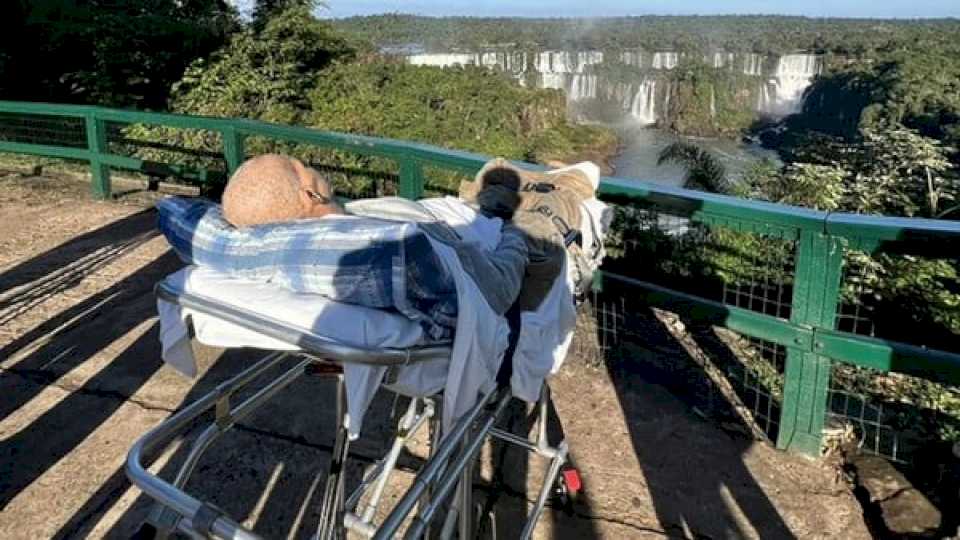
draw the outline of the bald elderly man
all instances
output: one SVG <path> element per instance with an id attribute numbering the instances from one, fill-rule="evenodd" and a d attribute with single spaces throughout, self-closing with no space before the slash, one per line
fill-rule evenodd
<path id="1" fill-rule="evenodd" d="M 472 242 L 465 242 L 442 224 L 430 210 L 428 201 L 423 204 L 394 197 L 349 202 L 346 210 L 335 201 L 331 186 L 318 172 L 292 157 L 274 154 L 266 154 L 252 158 L 241 165 L 228 182 L 222 201 L 224 217 L 237 228 L 344 214 L 417 222 L 428 235 L 454 248 L 468 273 L 496 312 L 503 314 L 515 303 L 518 311 L 534 311 L 541 303 L 559 274 L 565 254 L 563 234 L 580 225 L 579 207 L 561 190 L 546 192 L 535 187 L 524 189 L 524 173 L 503 160 L 494 160 L 483 169 L 465 195 L 485 216 L 503 218 L 500 244 L 490 251 L 482 249 Z"/>
<path id="2" fill-rule="evenodd" d="M 242 227 L 309 218 L 319 218 L 332 214 L 343 214 L 343 210 L 334 199 L 331 186 L 315 169 L 306 166 L 300 161 L 291 157 L 274 154 L 266 154 L 246 160 L 233 174 L 223 194 L 222 201 L 225 218 L 236 227 Z"/>

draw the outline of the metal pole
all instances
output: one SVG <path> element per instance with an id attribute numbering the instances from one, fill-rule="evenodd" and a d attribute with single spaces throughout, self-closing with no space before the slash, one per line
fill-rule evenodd
<path id="1" fill-rule="evenodd" d="M 89 161 L 91 170 L 93 196 L 98 199 L 109 199 L 111 194 L 110 168 L 100 160 L 102 155 L 109 153 L 108 143 L 105 126 L 105 122 L 97 117 L 95 111 L 85 115 L 85 123 L 87 146 L 90 153 Z"/>
<path id="2" fill-rule="evenodd" d="M 506 392 L 497 405 L 496 409 L 488 416 L 483 425 L 457 460 L 450 467 L 450 474 L 444 477 L 439 487 L 436 491 L 434 499 L 429 507 L 422 510 L 410 526 L 405 535 L 405 539 L 416 539 L 422 537 L 424 529 L 446 497 L 461 478 L 460 472 L 466 467 L 479 451 L 494 423 L 498 420 L 510 399 L 510 394 Z"/>
<path id="3" fill-rule="evenodd" d="M 492 392 L 479 400 L 467 413 L 463 415 L 446 436 L 444 441 L 437 450 L 435 454 L 416 477 L 413 484 L 384 521 L 374 539 L 385 540 L 392 537 L 430 485 L 443 470 L 447 461 L 458 447 L 463 436 L 497 392 Z M 498 406 L 498 411 L 502 411 L 502 406 Z M 504 399 L 503 404 L 504 407 L 507 399 Z M 509 392 L 505 395 L 509 399 Z"/>
<path id="4" fill-rule="evenodd" d="M 337 417 L 338 427 L 333 451 L 328 471 L 321 511 L 321 516 L 317 536 L 318 540 L 333 540 L 343 528 L 343 502 L 344 480 L 344 467 L 348 452 L 349 442 L 348 432 L 346 424 L 346 394 L 343 374 L 336 374 L 336 387 Z"/>

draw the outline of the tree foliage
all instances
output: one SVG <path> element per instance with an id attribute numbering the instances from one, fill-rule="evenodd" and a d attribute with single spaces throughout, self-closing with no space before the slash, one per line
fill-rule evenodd
<path id="1" fill-rule="evenodd" d="M 181 77 L 186 66 L 195 59 L 203 57 L 220 47 L 239 26 L 235 11 L 224 0 L 88 0 L 16 0 L 6 7 L 7 25 L 0 36 L 0 96 L 4 99 L 83 103 L 163 109 L 166 105 L 171 84 Z"/>
<path id="2" fill-rule="evenodd" d="M 658 165 L 673 163 L 684 166 L 686 173 L 684 180 L 684 187 L 714 193 L 726 193 L 729 189 L 725 168 L 719 160 L 707 151 L 692 143 L 679 141 L 669 145 L 662 150 L 658 157 Z"/>
<path id="3" fill-rule="evenodd" d="M 781 203 L 817 208 L 822 210 L 897 216 L 935 218 L 960 218 L 955 204 L 960 196 L 960 179 L 950 159 L 953 150 L 938 141 L 903 126 L 894 125 L 864 131 L 858 140 L 848 142 L 831 138 L 815 138 L 801 155 L 819 156 L 819 163 L 791 163 L 781 171 L 769 168 L 745 175 L 737 189 L 741 195 Z M 887 253 L 871 254 L 853 251 L 848 262 L 856 269 L 855 279 L 846 283 L 843 293 L 846 302 L 865 305 L 876 314 L 874 323 L 885 336 L 911 342 L 920 331 L 929 345 L 948 348 L 960 333 L 960 259 L 926 258 Z"/>
<path id="4" fill-rule="evenodd" d="M 251 25 L 256 30 L 260 30 L 264 28 L 271 19 L 287 10 L 294 8 L 312 12 L 324 3 L 317 0 L 256 0 L 251 15 Z"/>
<path id="5" fill-rule="evenodd" d="M 356 51 L 348 40 L 314 17 L 307 6 L 294 6 L 270 19 L 261 30 L 247 29 L 235 35 L 227 46 L 207 58 L 195 61 L 174 86 L 171 107 L 176 112 L 217 116 L 242 117 L 292 123 L 298 123 L 310 106 L 308 94 L 318 83 L 322 70 L 337 61 L 345 61 L 354 57 Z"/>
<path id="6" fill-rule="evenodd" d="M 339 65 L 324 74 L 323 80 L 310 94 L 313 114 L 309 123 L 318 128 L 391 137 L 533 161 L 548 159 L 551 152 L 564 145 L 569 149 L 576 145 L 565 116 L 565 100 L 560 92 L 523 88 L 497 73 L 475 67 L 443 69 L 374 61 Z M 606 132 L 584 126 L 576 129 L 585 132 Z"/>
<path id="7" fill-rule="evenodd" d="M 804 105 L 803 113 L 792 120 L 788 127 L 797 132 L 814 131 L 836 135 L 848 140 L 858 139 L 864 131 L 886 130 L 888 126 L 902 125 L 915 130 L 924 136 L 940 140 L 949 146 L 956 146 L 960 139 L 960 45 L 953 44 L 910 43 L 890 52 L 882 52 L 868 62 L 849 63 L 838 67 L 816 81 L 809 90 Z"/>

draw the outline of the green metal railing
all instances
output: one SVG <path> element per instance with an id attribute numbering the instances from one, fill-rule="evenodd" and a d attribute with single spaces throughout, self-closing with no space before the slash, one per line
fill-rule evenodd
<path id="1" fill-rule="evenodd" d="M 904 373 L 953 385 L 960 384 L 960 352 L 934 349 L 921 342 L 907 343 L 838 331 L 837 318 L 846 253 L 852 250 L 874 253 L 885 251 L 955 259 L 960 253 L 960 222 L 875 217 L 818 211 L 662 186 L 635 180 L 604 178 L 600 197 L 611 203 L 651 209 L 682 218 L 688 223 L 756 235 L 792 246 L 790 285 L 784 301 L 789 303 L 789 316 L 774 314 L 633 277 L 604 272 L 598 282 L 600 288 L 629 286 L 632 297 L 692 319 L 712 323 L 786 349 L 777 446 L 809 454 L 819 453 L 832 366 L 839 362 L 886 372 Z M 471 176 L 489 159 L 485 156 L 403 141 L 328 132 L 240 119 L 210 118 L 120 110 L 96 107 L 12 102 L 0 102 L 0 151 L 89 162 L 94 197 L 111 197 L 110 170 L 117 169 L 198 179 L 224 178 L 246 158 L 245 145 L 251 136 L 389 160 L 397 164 L 400 196 L 420 198 L 429 187 L 424 169 L 431 168 Z M 222 167 L 217 175 L 172 163 L 159 163 L 111 151 L 111 132 L 136 124 L 215 133 L 221 139 Z"/>

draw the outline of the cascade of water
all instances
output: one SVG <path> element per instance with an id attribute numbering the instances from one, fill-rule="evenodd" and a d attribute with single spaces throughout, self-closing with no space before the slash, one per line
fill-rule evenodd
<path id="1" fill-rule="evenodd" d="M 602 52 L 598 51 L 586 51 L 578 53 L 578 68 L 577 72 L 581 73 L 585 70 L 586 66 L 600 64 L 604 62 L 604 56 Z"/>
<path id="2" fill-rule="evenodd" d="M 719 51 L 715 51 L 712 55 L 705 56 L 704 60 L 712 65 L 713 68 L 718 69 L 731 66 L 734 64 L 735 58 L 735 54 L 733 53 Z"/>
<path id="3" fill-rule="evenodd" d="M 571 76 L 571 84 L 568 93 L 568 99 L 576 101 L 586 99 L 595 99 L 597 96 L 597 78 L 595 75 L 583 74 L 575 74 Z"/>
<path id="4" fill-rule="evenodd" d="M 631 109 L 631 115 L 640 123 L 644 125 L 651 125 L 657 123 L 656 109 L 657 81 L 652 79 L 647 79 L 641 83 L 634 97 Z"/>
<path id="5" fill-rule="evenodd" d="M 495 52 L 486 52 L 477 54 L 479 60 L 478 65 L 489 67 L 497 67 L 503 70 L 507 71 L 507 62 L 506 55 Z"/>
<path id="6" fill-rule="evenodd" d="M 769 83 L 764 85 L 764 92 L 762 106 L 758 109 L 764 113 L 776 116 L 781 116 L 795 113 L 799 111 L 802 105 L 804 94 L 814 78 L 822 72 L 822 58 L 816 55 L 802 54 L 793 54 L 780 57 L 775 74 Z"/>
<path id="7" fill-rule="evenodd" d="M 658 52 L 653 54 L 652 67 L 654 69 L 667 69 L 667 70 L 675 68 L 679 62 L 679 54 L 675 52 Z"/>
<path id="8" fill-rule="evenodd" d="M 755 53 L 749 53 L 744 56 L 744 63 L 743 74 L 751 76 L 761 76 L 764 74 L 763 70 L 764 58 L 762 55 Z"/>
<path id="9" fill-rule="evenodd" d="M 724 67 L 724 63 L 725 59 L 724 54 L 720 52 L 714 52 L 712 58 L 712 64 L 713 68 L 718 69 Z"/>
<path id="10" fill-rule="evenodd" d="M 660 85 L 639 75 L 632 81 L 613 81 L 592 72 L 590 66 L 602 63 L 605 57 L 601 51 L 543 51 L 529 55 L 522 52 L 490 51 L 471 54 L 461 53 L 439 54 L 414 54 L 406 56 L 407 62 L 416 65 L 438 66 L 475 65 L 501 70 L 517 79 L 521 85 L 564 90 L 570 101 L 597 99 L 619 107 L 643 124 L 654 124 L 661 118 L 668 118 L 673 90 L 670 83 Z M 805 90 L 824 67 L 821 56 L 806 54 L 792 54 L 779 57 L 775 62 L 757 53 L 737 54 L 721 51 L 715 51 L 704 56 L 703 60 L 716 69 L 742 70 L 743 74 L 758 77 L 755 105 L 757 111 L 769 116 L 781 116 L 797 112 L 801 108 Z M 639 49 L 619 51 L 617 58 L 624 64 L 641 69 L 673 69 L 679 64 L 680 53 L 665 51 L 645 54 Z M 711 89 L 710 115 L 716 117 L 718 104 L 715 89 Z"/>
<path id="11" fill-rule="evenodd" d="M 643 55 L 642 51 L 638 50 L 632 51 L 622 51 L 620 54 L 620 61 L 624 64 L 630 66 L 639 67 L 643 67 Z"/>
<path id="12" fill-rule="evenodd" d="M 598 64 L 603 62 L 603 53 L 599 51 L 582 51 L 574 53 L 570 53 L 565 51 L 545 51 L 537 54 L 534 63 L 535 70 L 540 73 L 583 73 L 586 67 L 590 65 Z"/>
<path id="13" fill-rule="evenodd" d="M 443 67 L 458 65 L 464 66 L 477 63 L 477 55 L 469 54 L 418 54 L 407 56 L 408 64 Z"/>

